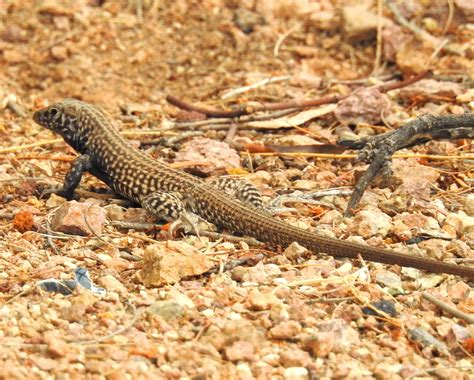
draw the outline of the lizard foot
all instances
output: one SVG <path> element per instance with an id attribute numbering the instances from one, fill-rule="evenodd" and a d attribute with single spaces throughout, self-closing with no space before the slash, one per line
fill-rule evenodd
<path id="1" fill-rule="evenodd" d="M 208 222 L 196 214 L 188 211 L 183 211 L 177 219 L 170 224 L 168 231 L 172 236 L 177 236 L 178 231 L 182 231 L 186 234 L 192 233 L 199 237 L 200 237 L 199 231 L 215 231 L 216 227 L 211 223 Z"/>

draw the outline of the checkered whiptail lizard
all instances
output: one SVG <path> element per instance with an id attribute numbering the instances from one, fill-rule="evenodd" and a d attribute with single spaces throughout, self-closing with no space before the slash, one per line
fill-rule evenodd
<path id="1" fill-rule="evenodd" d="M 185 209 L 190 210 L 221 227 L 256 238 L 262 241 L 287 246 L 295 241 L 314 252 L 322 252 L 337 257 L 361 258 L 371 261 L 416 268 L 434 272 L 452 274 L 474 279 L 474 268 L 441 262 L 436 260 L 412 256 L 393 251 L 326 237 L 292 226 L 271 216 L 266 212 L 253 205 L 241 201 L 212 185 L 184 172 L 176 170 L 158 161 L 154 160 L 143 152 L 133 148 L 117 131 L 102 110 L 85 102 L 72 99 L 67 99 L 35 112 L 33 118 L 35 122 L 61 135 L 68 144 L 81 154 L 73 163 L 58 194 L 71 198 L 81 179 L 83 173 L 87 171 L 102 180 L 116 192 L 140 204 L 149 212 L 158 216 L 175 217 Z"/>

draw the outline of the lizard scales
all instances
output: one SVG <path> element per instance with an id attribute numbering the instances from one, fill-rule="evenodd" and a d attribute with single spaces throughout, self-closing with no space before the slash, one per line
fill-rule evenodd
<path id="1" fill-rule="evenodd" d="M 382 249 L 322 236 L 296 227 L 272 217 L 255 207 L 243 203 L 224 192 L 187 173 L 173 169 L 167 165 L 153 159 L 142 151 L 134 148 L 121 136 L 101 109 L 90 104 L 74 99 L 67 99 L 36 112 L 33 117 L 35 122 L 61 135 L 68 144 L 82 154 L 66 177 L 65 186 L 70 175 L 67 192 L 70 197 L 79 183 L 83 171 L 88 171 L 106 183 L 116 192 L 138 203 L 142 203 L 143 198 L 158 191 L 173 192 L 181 195 L 198 215 L 222 227 L 271 243 L 287 246 L 295 241 L 314 252 L 322 252 L 336 257 L 361 258 L 370 261 L 416 268 L 438 273 L 447 273 L 474 279 L 474 268 L 446 263 L 436 260 L 413 256 L 386 249 Z"/>

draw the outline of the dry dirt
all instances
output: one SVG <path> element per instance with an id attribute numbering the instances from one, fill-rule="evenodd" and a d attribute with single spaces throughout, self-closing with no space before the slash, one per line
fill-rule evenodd
<path id="1" fill-rule="evenodd" d="M 365 136 L 385 132 L 422 113 L 458 114 L 473 111 L 473 26 L 468 1 L 405 1 L 402 9 L 407 17 L 439 42 L 447 35 L 451 40 L 450 50 L 410 39 L 401 50 L 389 52 L 388 42 L 379 61 L 381 70 L 373 74 L 377 43 L 376 30 L 363 41 L 350 40 L 342 31 L 344 24 L 341 9 L 352 2 L 339 1 L 129 0 L 0 0 L 0 379 L 129 379 L 133 378 L 206 379 L 391 379 L 414 378 L 466 379 L 474 377 L 472 356 L 474 352 L 474 300 L 468 281 L 455 276 L 435 275 L 405 268 L 307 254 L 295 246 L 288 250 L 189 236 L 180 243 L 165 243 L 166 231 L 143 231 L 113 226 L 114 219 L 146 221 L 140 210 L 109 206 L 110 199 L 83 192 L 80 201 L 90 198 L 106 210 L 109 220 L 100 236 L 64 236 L 49 230 L 52 214 L 64 200 L 39 196 L 44 187 L 61 182 L 75 153 L 54 135 L 35 124 L 30 117 L 33 111 L 65 98 L 77 98 L 104 107 L 122 131 L 144 134 L 128 136 L 135 145 L 143 144 L 150 154 L 175 165 L 176 151 L 200 128 L 172 129 L 172 121 L 203 116 L 184 113 L 165 101 L 169 94 L 196 104 L 219 109 L 346 93 L 392 78 L 407 77 L 427 67 L 434 71 L 433 93 L 416 89 L 411 93 L 389 93 L 384 117 L 348 127 L 330 113 L 287 129 L 241 128 L 233 138 L 226 127 L 202 129 L 202 136 L 227 142 L 237 150 L 249 143 L 296 145 L 336 142 L 342 135 Z M 395 159 L 393 181 L 376 183 L 366 194 L 355 217 L 341 217 L 349 195 L 325 196 L 320 204 L 298 203 L 278 217 L 303 228 L 313 228 L 324 234 L 462 264 L 473 261 L 474 201 L 472 194 L 472 146 L 468 140 L 432 142 L 403 152 L 425 154 L 424 158 Z M 240 151 L 242 168 L 218 168 L 211 174 L 238 174 L 257 185 L 268 201 L 280 194 L 340 187 L 352 188 L 365 166 L 348 157 L 313 158 L 302 155 L 256 155 Z M 204 254 L 215 269 L 161 286 L 144 286 L 142 257 L 150 245 L 166 251 Z M 69 296 L 44 290 L 36 282 L 46 279 L 71 280 L 77 267 L 87 268 L 94 284 L 105 289 L 104 296 L 79 287 Z M 227 91 L 283 75 L 288 77 L 223 101 L 222 95 Z M 97 179 L 88 175 L 81 185 L 82 190 L 106 189 Z M 391 41 L 413 37 L 413 31 L 392 29 Z M 440 308 L 421 296 L 427 292 L 446 303 Z M 387 307 L 383 316 L 373 316 L 368 309 L 380 308 L 380 302 Z M 471 161 L 449 159 L 453 154 L 470 155 Z M 448 305 L 465 314 L 455 316 L 444 306 Z M 384 9 L 384 16 L 396 23 L 392 13 Z M 368 3 L 374 15 L 378 5 Z"/>

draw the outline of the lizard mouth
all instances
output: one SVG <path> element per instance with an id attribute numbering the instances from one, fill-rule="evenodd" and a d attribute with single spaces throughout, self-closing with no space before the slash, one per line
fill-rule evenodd
<path id="1" fill-rule="evenodd" d="M 44 127 L 47 127 L 47 124 L 45 116 L 44 109 L 40 110 L 39 110 L 34 113 L 32 119 L 38 124 Z"/>
<path id="2" fill-rule="evenodd" d="M 40 118 L 39 111 L 36 111 L 33 115 L 33 117 L 32 117 L 34 121 L 38 124 L 42 124 L 40 122 Z"/>
<path id="3" fill-rule="evenodd" d="M 48 129 L 52 129 L 50 124 L 57 120 L 59 116 L 59 112 L 57 108 L 51 107 L 47 107 L 49 108 L 44 108 L 37 111 L 33 114 L 33 120 L 38 124 Z"/>

